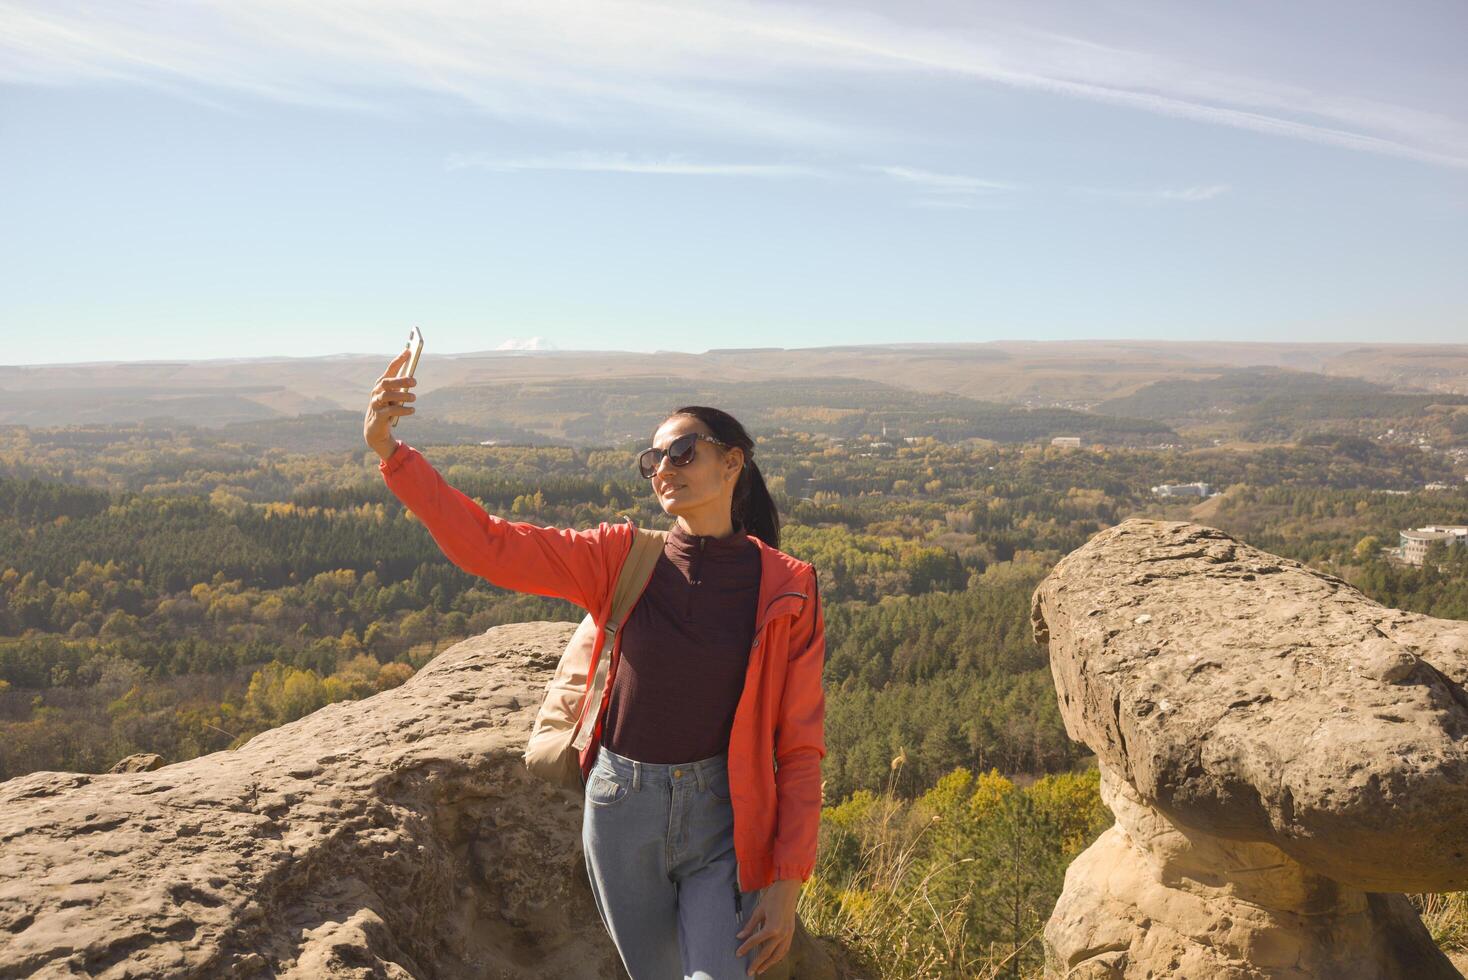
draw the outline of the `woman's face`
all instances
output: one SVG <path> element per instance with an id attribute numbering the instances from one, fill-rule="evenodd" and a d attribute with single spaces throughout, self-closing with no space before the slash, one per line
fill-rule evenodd
<path id="1" fill-rule="evenodd" d="M 650 481 L 654 493 L 666 513 L 676 516 L 703 515 L 728 515 L 735 485 L 743 462 L 743 451 L 737 447 L 724 448 L 702 439 L 696 441 L 693 461 L 684 466 L 674 466 L 665 455 L 660 461 Z M 712 436 L 711 432 L 701 420 L 691 416 L 672 416 L 655 433 L 652 444 L 655 448 L 666 449 L 673 440 L 688 433 L 696 432 Z"/>

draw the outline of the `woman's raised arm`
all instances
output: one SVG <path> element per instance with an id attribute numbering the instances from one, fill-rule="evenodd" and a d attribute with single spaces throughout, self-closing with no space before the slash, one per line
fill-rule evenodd
<path id="1" fill-rule="evenodd" d="M 524 522 L 508 521 L 489 514 L 474 500 L 447 483 L 416 449 L 402 441 L 378 466 L 389 489 L 422 522 L 445 555 L 458 567 L 506 589 L 566 599 L 596 614 L 608 598 L 636 531 L 632 526 L 601 522 L 596 528 L 585 530 L 539 526 Z"/>
<path id="2" fill-rule="evenodd" d="M 566 599 L 597 615 L 602 610 L 631 545 L 636 528 L 603 522 L 595 529 L 582 531 L 507 521 L 488 514 L 473 500 L 448 484 L 417 450 L 390 435 L 391 418 L 414 413 L 413 378 L 396 376 L 409 355 L 403 350 L 389 364 L 374 386 L 364 418 L 364 440 L 380 457 L 379 470 L 392 493 L 423 523 L 446 556 L 458 567 L 506 589 Z"/>

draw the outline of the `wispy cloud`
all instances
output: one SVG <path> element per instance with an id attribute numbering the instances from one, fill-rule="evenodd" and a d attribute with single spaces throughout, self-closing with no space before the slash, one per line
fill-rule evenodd
<path id="1" fill-rule="evenodd" d="M 1159 197 L 1165 200 L 1200 201 L 1213 199 L 1230 190 L 1230 185 L 1208 185 L 1177 190 L 1165 189 L 1157 192 Z"/>
<path id="2" fill-rule="evenodd" d="M 937 173 L 910 167 L 867 165 L 865 169 L 885 174 L 895 179 L 919 186 L 927 190 L 958 194 L 974 194 L 1014 189 L 1018 185 L 965 175 Z"/>
<path id="3" fill-rule="evenodd" d="M 1016 207 L 1013 201 L 1003 201 L 924 198 L 912 201 L 914 207 L 926 209 L 978 210 L 980 211 L 1011 210 Z"/>
<path id="4" fill-rule="evenodd" d="M 589 172 L 679 176 L 757 178 L 814 178 L 824 180 L 852 180 L 860 170 L 880 174 L 926 195 L 911 201 L 920 208 L 981 210 L 1008 209 L 1014 203 L 993 198 L 1019 185 L 965 175 L 938 173 L 910 167 L 886 165 L 862 165 L 857 172 L 798 164 L 771 164 L 692 161 L 676 154 L 663 158 L 636 158 L 626 153 L 573 152 L 540 157 L 508 158 L 489 153 L 455 153 L 446 158 L 446 170 L 479 169 L 501 173 L 551 171 Z"/>
<path id="5" fill-rule="evenodd" d="M 125 0 L 100 5 L 77 0 L 0 1 L 0 82 L 51 85 L 107 82 L 158 85 L 202 99 L 234 92 L 284 102 L 375 112 L 405 111 L 417 95 L 444 98 L 502 118 L 593 129 L 646 127 L 649 113 L 665 127 L 785 145 L 868 145 L 879 134 L 867 114 L 845 113 L 819 96 L 837 80 L 899 77 L 924 84 L 1003 86 L 1455 168 L 1468 168 L 1468 124 L 1456 116 L 1239 73 L 1152 51 L 1128 49 L 1009 22 L 976 9 L 963 21 L 937 29 L 844 6 L 820 7 L 745 0 L 539 0 L 531 4 L 485 4 L 461 0 L 382 0 L 366 5 L 346 0 L 199 0 L 184 7 Z"/>
<path id="6" fill-rule="evenodd" d="M 1008 203 L 998 204 L 992 198 L 1017 188 L 1015 184 L 967 175 L 940 173 L 904 166 L 880 165 L 866 165 L 862 169 L 882 174 L 925 194 L 913 201 L 915 206 L 926 208 L 981 210 L 1009 207 Z"/>
<path id="7" fill-rule="evenodd" d="M 449 155 L 445 169 L 454 170 L 472 168 L 503 172 L 546 170 L 694 176 L 716 176 L 774 178 L 808 177 L 829 178 L 836 175 L 824 169 L 800 165 L 735 163 L 699 163 L 673 156 L 662 159 L 635 159 L 624 153 L 596 153 L 582 152 L 535 158 L 507 159 L 484 153 L 463 153 Z"/>
<path id="8" fill-rule="evenodd" d="M 1082 195 L 1144 204 L 1174 202 L 1195 202 L 1212 200 L 1230 191 L 1230 184 L 1212 184 L 1178 188 L 1134 189 L 1102 188 L 1078 186 L 1069 190 Z"/>

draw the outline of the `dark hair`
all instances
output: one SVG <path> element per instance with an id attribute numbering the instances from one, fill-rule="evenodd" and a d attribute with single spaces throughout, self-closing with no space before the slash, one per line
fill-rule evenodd
<path id="1" fill-rule="evenodd" d="M 742 530 L 774 548 L 779 548 L 780 521 L 776 506 L 770 495 L 754 459 L 754 442 L 740 422 L 720 409 L 698 405 L 682 406 L 669 414 L 669 418 L 679 415 L 695 417 L 704 423 L 716 439 L 742 449 L 745 461 L 735 485 L 731 505 L 731 517 L 736 530 Z"/>

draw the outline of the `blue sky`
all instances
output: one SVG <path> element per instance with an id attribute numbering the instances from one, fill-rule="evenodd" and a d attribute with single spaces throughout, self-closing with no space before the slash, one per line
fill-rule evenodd
<path id="1" fill-rule="evenodd" d="M 675 350 L 910 341 L 1102 338 L 1468 342 L 1468 7 L 1460 2 L 1017 3 L 642 3 L 277 0 L 177 4 L 0 0 L 0 322 L 10 363 L 394 352 L 412 323 L 442 352 L 487 350 L 536 338 L 563 349 Z"/>

